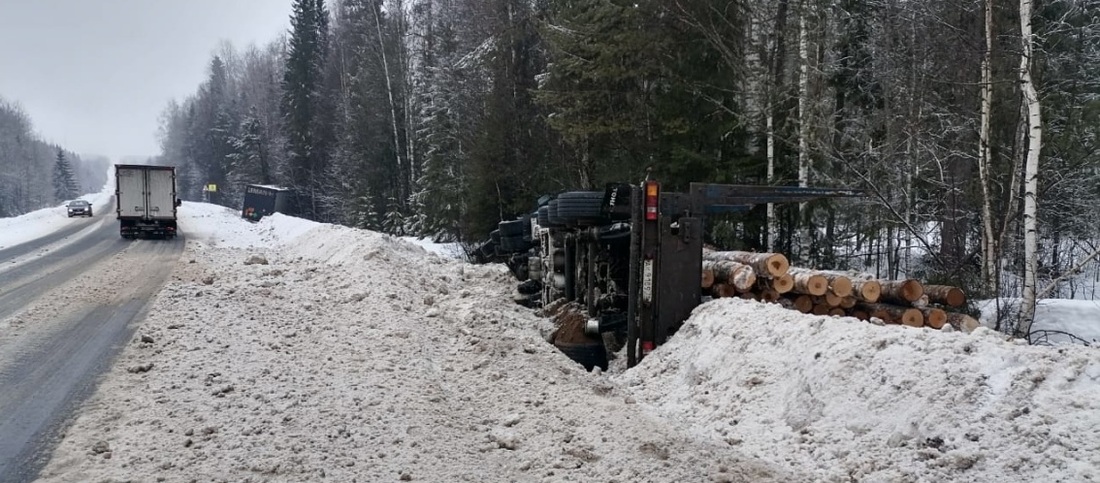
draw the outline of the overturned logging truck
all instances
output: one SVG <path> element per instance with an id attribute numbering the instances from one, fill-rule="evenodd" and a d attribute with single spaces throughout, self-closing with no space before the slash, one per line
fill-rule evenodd
<path id="1" fill-rule="evenodd" d="M 756 283 L 751 274 L 728 273 L 736 267 L 721 260 L 704 260 L 704 222 L 707 215 L 743 211 L 762 203 L 801 203 L 823 198 L 863 196 L 858 190 L 805 187 L 764 186 L 691 183 L 687 192 L 664 192 L 658 182 L 649 180 L 637 185 L 612 183 L 603 191 L 573 191 L 540 200 L 538 210 L 515 220 L 502 222 L 476 255 L 479 259 L 503 261 L 520 281 L 521 301 L 551 314 L 564 303 L 575 308 L 569 314 L 573 327 L 581 323 L 588 340 L 577 340 L 577 336 L 552 337 L 554 345 L 588 368 L 607 365 L 604 340 L 616 351 L 625 343 L 628 365 L 632 366 L 674 333 L 702 301 L 701 281 L 706 273 L 717 273 L 744 290 Z M 762 263 L 760 269 L 769 270 L 764 256 L 761 260 L 743 260 L 749 264 Z M 796 278 L 787 276 L 782 283 L 796 284 Z"/>

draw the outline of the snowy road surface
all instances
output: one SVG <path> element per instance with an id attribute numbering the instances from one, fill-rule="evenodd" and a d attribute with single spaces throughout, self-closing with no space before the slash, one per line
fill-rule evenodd
<path id="1" fill-rule="evenodd" d="M 0 361 L 0 481 L 28 481 L 34 478 L 63 423 L 94 387 L 94 383 L 133 331 L 132 323 L 170 271 L 183 246 L 183 241 L 124 241 L 119 237 L 117 223 L 106 208 L 96 218 L 75 220 L 42 237 L 0 250 Z"/>

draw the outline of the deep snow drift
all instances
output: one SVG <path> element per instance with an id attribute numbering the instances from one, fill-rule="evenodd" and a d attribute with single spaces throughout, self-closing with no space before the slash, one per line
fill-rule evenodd
<path id="1" fill-rule="evenodd" d="M 41 481 L 192 481 L 704 481 L 1098 481 L 1100 473 L 1100 350 L 1077 346 L 1025 347 L 982 329 L 971 335 L 861 323 L 852 319 L 807 316 L 754 302 L 723 300 L 701 305 L 680 332 L 634 369 L 588 374 L 544 341 L 549 322 L 510 302 L 513 284 L 503 267 L 469 265 L 387 236 L 275 215 L 255 224 L 240 220 L 233 210 L 185 202 L 180 226 L 188 248 L 132 341 L 67 432 L 42 475 Z"/>

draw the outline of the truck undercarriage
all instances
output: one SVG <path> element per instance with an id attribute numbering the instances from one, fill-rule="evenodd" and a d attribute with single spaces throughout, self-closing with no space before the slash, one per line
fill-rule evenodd
<path id="1" fill-rule="evenodd" d="M 553 308 L 555 313 L 565 304 L 585 319 L 583 329 L 593 345 L 608 345 L 612 352 L 625 345 L 630 367 L 671 336 L 701 301 L 700 285 L 705 218 L 709 214 L 744 211 L 757 204 L 807 202 L 818 198 L 860 196 L 855 190 L 802 187 L 733 185 L 692 183 L 687 193 L 663 192 L 657 182 L 647 181 L 639 185 L 611 184 L 603 191 L 573 191 L 540 200 L 538 211 L 501 223 L 477 255 L 484 260 L 504 261 L 520 282 L 518 302 L 531 307 Z M 555 334 L 551 341 L 569 355 Z M 592 369 L 592 361 L 578 361 Z"/>

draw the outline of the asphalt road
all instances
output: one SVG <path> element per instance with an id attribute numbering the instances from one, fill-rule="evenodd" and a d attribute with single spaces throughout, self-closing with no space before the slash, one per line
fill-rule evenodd
<path id="1" fill-rule="evenodd" d="M 168 277 L 183 248 L 184 240 L 125 240 L 120 237 L 111 207 L 106 207 L 97 216 L 34 241 L 0 250 L 0 482 L 34 481 L 76 408 L 93 392 L 99 377 L 110 365 L 122 347 L 130 341 L 149 303 Z"/>

